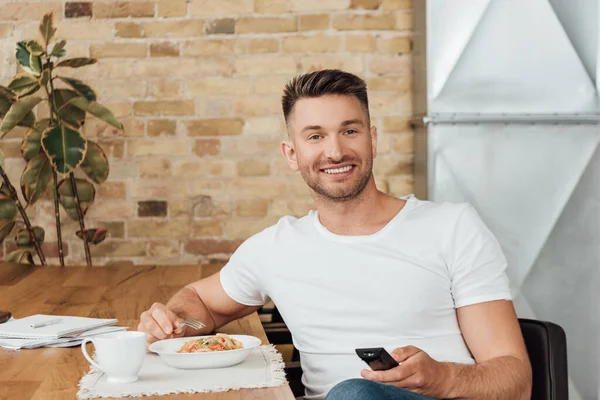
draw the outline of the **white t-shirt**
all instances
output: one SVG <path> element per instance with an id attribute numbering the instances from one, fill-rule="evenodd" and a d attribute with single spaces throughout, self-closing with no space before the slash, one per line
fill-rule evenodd
<path id="1" fill-rule="evenodd" d="M 397 347 L 413 345 L 423 350 L 436 360 L 472 364 L 474 360 L 462 337 L 457 320 L 456 308 L 488 301 L 511 298 L 506 272 L 506 261 L 499 244 L 469 204 L 438 204 L 406 196 L 407 202 L 401 211 L 381 230 L 371 235 L 344 236 L 331 233 L 321 223 L 315 210 L 303 218 L 284 217 L 276 224 L 255 235 L 243 243 L 220 273 L 221 283 L 226 293 L 234 300 L 245 305 L 262 305 L 272 299 L 292 334 L 294 345 L 300 353 L 307 399 L 321 399 L 337 383 L 346 379 L 360 377 L 360 371 L 368 366 L 353 351 L 362 347 L 383 347 L 390 351 Z"/>

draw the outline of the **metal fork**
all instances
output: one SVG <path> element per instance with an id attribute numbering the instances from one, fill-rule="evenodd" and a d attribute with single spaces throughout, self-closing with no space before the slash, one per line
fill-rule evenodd
<path id="1" fill-rule="evenodd" d="M 179 324 L 179 327 L 187 326 L 191 328 L 196 330 L 200 330 L 205 327 L 206 327 L 206 325 L 198 320 L 193 318 L 188 318 Z"/>

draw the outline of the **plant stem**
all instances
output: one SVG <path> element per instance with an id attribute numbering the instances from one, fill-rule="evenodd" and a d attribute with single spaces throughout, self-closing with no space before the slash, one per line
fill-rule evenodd
<path id="1" fill-rule="evenodd" d="M 52 110 L 54 111 L 55 117 L 55 121 L 59 123 L 59 114 L 58 109 L 56 105 L 55 91 L 53 83 L 52 73 L 53 71 L 51 66 L 49 66 L 49 78 L 50 92 L 48 90 L 46 86 L 45 87 L 46 91 L 48 95 L 48 99 L 51 105 Z M 50 93 L 53 93 L 52 94 L 52 98 L 50 98 Z"/>
<path id="2" fill-rule="evenodd" d="M 37 239 L 34 231 L 27 215 L 19 200 L 16 190 L 10 182 L 8 177 L 3 169 L 0 165 L 0 173 L 4 182 L 9 190 L 11 199 L 15 202 L 16 206 L 20 213 L 24 221 L 26 227 L 29 233 L 30 237 L 33 241 L 36 251 L 42 265 L 47 265 L 45 257 L 40 244 Z"/>
<path id="3" fill-rule="evenodd" d="M 64 267 L 64 259 L 62 238 L 62 234 L 61 230 L 59 205 L 58 188 L 58 177 L 56 172 L 53 168 L 53 177 L 54 185 L 53 190 L 55 215 L 57 234 L 57 243 L 60 265 L 62 267 Z"/>
<path id="4" fill-rule="evenodd" d="M 80 201 L 77 189 L 75 177 L 73 171 L 69 175 L 70 180 L 74 197 L 74 200 L 78 215 L 79 222 L 84 242 L 84 246 L 87 264 L 90 268 L 92 266 L 92 262 L 91 257 L 87 235 L 85 234 L 85 230 L 84 217 L 83 212 L 81 208 Z"/>
<path id="5" fill-rule="evenodd" d="M 58 188 L 58 178 L 56 170 L 52 167 L 53 173 L 53 181 L 54 185 L 53 189 L 54 204 L 57 238 L 57 247 L 58 249 L 60 266 L 65 267 L 64 258 L 60 214 Z M 44 84 L 44 88 L 47 94 L 50 105 L 51 116 L 51 120 L 53 123 L 58 122 L 58 111 L 56 105 L 52 80 L 52 68 L 48 66 L 50 72 L 49 75 L 49 83 L 52 91 L 48 91 L 48 86 Z"/>

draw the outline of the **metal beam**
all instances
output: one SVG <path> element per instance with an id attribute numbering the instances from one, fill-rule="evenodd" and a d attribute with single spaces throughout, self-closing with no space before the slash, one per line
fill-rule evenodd
<path id="1" fill-rule="evenodd" d="M 594 125 L 600 123 L 600 114 L 594 114 L 590 113 L 586 114 L 575 113 L 563 114 L 519 114 L 515 113 L 507 114 L 489 114 L 441 113 L 428 115 L 423 117 L 422 121 L 425 125 L 430 124 L 464 124 L 493 123 L 510 124 L 508 123 L 527 124 L 589 124 Z M 419 123 L 415 120 L 414 123 Z"/>

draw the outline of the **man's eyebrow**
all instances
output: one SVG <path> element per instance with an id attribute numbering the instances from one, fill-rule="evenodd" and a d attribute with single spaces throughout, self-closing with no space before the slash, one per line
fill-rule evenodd
<path id="1" fill-rule="evenodd" d="M 341 126 L 345 127 L 346 126 L 355 124 L 363 126 L 364 124 L 362 120 L 358 119 L 354 119 L 350 120 L 342 121 Z"/>
<path id="2" fill-rule="evenodd" d="M 353 119 L 351 120 L 347 120 L 342 122 L 341 125 L 343 127 L 355 124 L 362 126 L 364 126 L 364 124 L 362 120 L 358 119 Z M 318 125 L 309 125 L 304 127 L 301 131 L 301 133 L 302 133 L 309 130 L 318 130 L 322 129 L 322 127 Z"/>
<path id="3" fill-rule="evenodd" d="M 322 128 L 321 126 L 317 125 L 307 125 L 309 126 L 305 126 L 301 131 L 301 133 L 302 133 L 309 130 L 318 130 Z"/>

